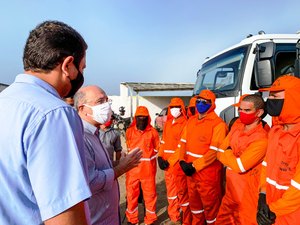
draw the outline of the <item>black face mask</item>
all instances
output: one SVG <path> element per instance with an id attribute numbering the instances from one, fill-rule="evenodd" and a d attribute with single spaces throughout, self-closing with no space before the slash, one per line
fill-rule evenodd
<path id="1" fill-rule="evenodd" d="M 266 103 L 266 107 L 267 113 L 271 116 L 279 116 L 282 110 L 284 102 L 284 99 L 267 99 Z"/>
<path id="2" fill-rule="evenodd" d="M 142 131 L 145 130 L 148 124 L 148 117 L 141 117 L 143 118 L 139 117 L 136 117 L 136 125 L 137 129 Z"/>
<path id="3" fill-rule="evenodd" d="M 195 115 L 195 107 L 190 107 L 189 109 L 192 115 Z"/>
<path id="4" fill-rule="evenodd" d="M 80 72 L 79 67 L 76 66 L 76 68 L 78 71 L 77 77 L 75 79 L 71 80 L 70 81 L 71 85 L 71 89 L 65 98 L 68 97 L 73 97 L 74 95 L 82 85 L 84 82 L 84 78 L 82 73 Z"/>

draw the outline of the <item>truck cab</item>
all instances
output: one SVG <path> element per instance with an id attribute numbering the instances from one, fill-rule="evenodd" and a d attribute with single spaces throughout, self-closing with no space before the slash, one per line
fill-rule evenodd
<path id="1" fill-rule="evenodd" d="M 270 86 L 276 78 L 284 74 L 295 73 L 295 63 L 297 52 L 297 42 L 300 38 L 300 34 L 261 34 L 248 37 L 237 44 L 205 60 L 201 68 L 197 74 L 197 79 L 194 88 L 193 94 L 198 95 L 202 89 L 210 89 L 215 93 L 217 98 L 216 103 L 216 112 L 227 124 L 233 117 L 238 116 L 237 109 L 231 105 L 237 103 L 243 94 L 252 94 L 257 93 L 259 88 Z M 265 99 L 269 93 L 261 93 Z M 270 122 L 270 118 L 266 118 L 267 122 Z"/>

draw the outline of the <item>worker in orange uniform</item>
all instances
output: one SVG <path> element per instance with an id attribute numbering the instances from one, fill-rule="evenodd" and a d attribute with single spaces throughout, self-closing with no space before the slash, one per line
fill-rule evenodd
<path id="1" fill-rule="evenodd" d="M 157 198 L 155 177 L 156 175 L 156 156 L 159 146 L 159 133 L 150 125 L 151 119 L 147 108 L 143 106 L 139 106 L 137 109 L 132 123 L 126 132 L 126 144 L 130 155 L 130 150 L 139 147 L 143 152 L 143 154 L 140 165 L 126 173 L 126 190 L 127 206 L 126 213 L 128 224 L 138 224 L 138 199 L 140 190 L 139 186 L 141 183 L 145 205 L 145 214 L 144 223 L 149 225 L 154 223 L 157 219 L 156 210 L 156 204 Z"/>
<path id="2" fill-rule="evenodd" d="M 189 118 L 195 115 L 196 113 L 196 104 L 197 96 L 194 96 L 190 99 L 189 104 L 187 108 L 187 117 Z"/>
<path id="3" fill-rule="evenodd" d="M 260 91 L 270 91 L 266 104 L 267 113 L 274 118 L 275 123 L 269 132 L 267 153 L 262 165 L 263 165 L 261 177 L 260 190 L 258 205 L 257 222 L 261 225 L 275 224 L 278 225 L 293 225 L 300 224 L 300 164 L 299 160 L 300 154 L 300 103 L 299 99 L 300 91 L 300 79 L 293 76 L 286 75 L 278 78 L 270 88 L 261 89 Z"/>
<path id="4" fill-rule="evenodd" d="M 261 122 L 262 122 L 261 124 L 266 131 L 268 132 L 270 129 L 270 127 L 267 122 L 262 119 L 267 115 L 266 111 L 265 110 L 264 112 L 261 116 Z M 232 106 L 239 107 L 241 102 L 245 97 L 249 95 L 250 94 L 243 94 L 240 98 L 238 103 L 232 104 Z M 231 129 L 231 127 L 234 123 L 239 117 L 234 117 L 234 119 L 233 117 L 229 123 L 228 128 L 229 126 L 229 132 Z"/>
<path id="5" fill-rule="evenodd" d="M 168 206 L 168 213 L 170 219 L 161 224 L 167 225 L 176 224 L 181 224 L 180 209 L 181 208 L 183 216 L 182 220 L 184 224 L 189 225 L 190 223 L 191 214 L 188 203 L 187 187 L 186 176 L 182 171 L 178 163 L 173 163 L 172 158 L 174 158 L 174 154 L 180 140 L 184 126 L 186 125 L 187 120 L 184 103 L 181 98 L 172 98 L 170 103 L 168 107 L 168 116 L 164 128 L 161 143 L 159 150 L 158 157 L 158 162 L 160 169 L 165 170 L 165 179 L 167 192 Z M 170 167 L 170 163 L 172 164 Z"/>
<path id="6" fill-rule="evenodd" d="M 262 127 L 261 116 L 264 112 L 264 102 L 261 96 L 257 95 L 246 95 L 238 105 L 239 117 L 235 122 L 227 136 L 220 146 L 217 155 L 218 160 L 226 167 L 226 190 L 217 216 L 216 225 L 233 225 L 237 224 L 244 225 L 256 225 L 256 218 L 258 195 L 258 191 L 261 169 L 261 163 L 265 155 L 267 147 L 267 131 Z"/>
<path id="7" fill-rule="evenodd" d="M 227 127 L 225 123 L 221 118 L 217 116 L 214 110 L 216 106 L 215 103 L 216 98 L 214 93 L 209 90 L 202 90 L 200 93 L 196 102 L 196 108 L 199 116 L 194 116 L 189 119 L 181 137 L 180 146 L 180 165 L 185 174 L 187 175 L 188 191 L 190 207 L 192 214 L 192 225 L 214 224 L 222 198 L 221 183 L 221 178 L 222 164 L 216 159 L 217 151 L 221 142 L 223 141 L 227 133 Z"/>

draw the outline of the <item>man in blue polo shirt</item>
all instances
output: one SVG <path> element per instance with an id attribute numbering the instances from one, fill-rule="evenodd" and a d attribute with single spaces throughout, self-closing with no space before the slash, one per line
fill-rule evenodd
<path id="1" fill-rule="evenodd" d="M 81 35 L 68 25 L 57 21 L 47 21 L 42 23 L 30 32 L 24 50 L 23 60 L 25 73 L 17 76 L 14 83 L 4 90 L 0 95 L 0 151 L 1 158 L 0 163 L 0 178 L 1 182 L 0 201 L 0 224 L 20 225 L 37 224 L 58 224 L 63 225 L 78 224 L 85 225 L 89 223 L 86 214 L 85 200 L 91 196 L 86 177 L 84 152 L 83 131 L 82 123 L 75 110 L 64 102 L 61 98 L 73 95 L 83 83 L 83 77 L 82 73 L 85 67 L 85 54 L 87 46 Z"/>

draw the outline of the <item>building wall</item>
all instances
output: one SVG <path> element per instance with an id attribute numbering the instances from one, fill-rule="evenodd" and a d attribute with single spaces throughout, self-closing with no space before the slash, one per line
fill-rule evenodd
<path id="1" fill-rule="evenodd" d="M 169 104 L 170 100 L 174 97 L 181 97 L 187 107 L 188 104 L 190 99 L 190 96 L 131 96 L 109 96 L 110 99 L 112 99 L 112 109 L 115 113 L 119 114 L 119 107 L 124 105 L 125 109 L 125 113 L 124 117 L 127 117 L 134 116 L 135 110 L 136 112 L 137 105 L 142 106 L 146 106 L 148 109 L 150 114 L 151 120 L 151 124 L 154 125 L 154 120 L 156 116 L 156 113 L 160 113 L 161 110 Z"/>

